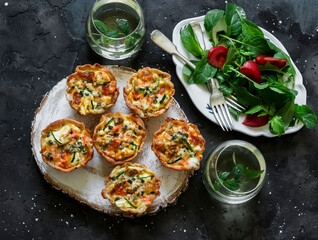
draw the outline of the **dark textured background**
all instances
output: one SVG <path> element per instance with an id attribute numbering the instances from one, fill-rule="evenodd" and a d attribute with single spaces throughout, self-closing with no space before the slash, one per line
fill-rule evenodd
<path id="1" fill-rule="evenodd" d="M 144 11 L 148 33 L 141 51 L 133 58 L 118 62 L 114 62 L 100 58 L 88 46 L 85 39 L 85 23 L 88 12 L 93 4 L 93 0 L 35 0 L 31 1 L 11 0 L 0 0 L 0 134 L 1 138 L 0 159 L 0 239 L 155 239 L 318 239 L 318 168 L 317 127 L 311 130 L 304 128 L 296 133 L 278 138 L 252 138 L 236 132 L 225 132 L 205 118 L 193 106 L 184 88 L 176 77 L 174 65 L 170 57 L 151 42 L 149 34 L 153 29 L 159 29 L 171 38 L 172 29 L 180 20 L 205 14 L 209 10 L 215 8 L 224 9 L 226 1 L 199 0 L 195 1 L 186 0 L 138 0 Z M 30 138 L 31 122 L 44 94 L 63 78 L 72 73 L 77 65 L 97 62 L 103 64 L 117 64 L 137 69 L 144 66 L 157 67 L 172 74 L 176 90 L 175 97 L 182 107 L 191 122 L 197 124 L 207 141 L 207 150 L 221 142 L 231 139 L 242 139 L 253 143 L 259 148 L 266 158 L 268 169 L 266 183 L 257 197 L 245 204 L 235 206 L 221 205 L 210 199 L 202 183 L 200 170 L 191 178 L 188 190 L 180 196 L 177 205 L 166 208 L 154 216 L 147 216 L 133 220 L 109 217 L 77 202 L 51 187 L 42 177 L 31 153 Z M 284 44 L 303 75 L 308 94 L 308 105 L 318 113 L 318 83 L 317 79 L 318 49 L 318 1 L 260 0 L 233 1 L 242 6 L 246 11 L 248 19 L 271 32 Z"/>

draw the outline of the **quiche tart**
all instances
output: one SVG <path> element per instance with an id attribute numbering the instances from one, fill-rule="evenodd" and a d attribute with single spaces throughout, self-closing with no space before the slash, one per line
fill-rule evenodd
<path id="1" fill-rule="evenodd" d="M 132 160 L 141 151 L 146 137 L 145 132 L 145 128 L 144 124 L 142 120 L 138 115 L 130 114 L 126 114 L 119 112 L 114 113 L 109 113 L 102 116 L 99 124 L 95 128 L 93 138 L 94 145 L 98 152 L 109 162 L 113 164 L 121 164 L 128 161 Z"/>
<path id="2" fill-rule="evenodd" d="M 68 77 L 67 82 L 68 87 L 66 97 L 69 102 L 71 107 L 76 110 L 79 114 L 83 115 L 92 114 L 100 114 L 105 112 L 107 108 L 111 107 L 115 104 L 119 94 L 116 78 L 112 72 L 99 64 L 95 63 L 94 65 L 89 65 L 77 66 L 75 72 Z"/>
<path id="3" fill-rule="evenodd" d="M 161 182 L 152 171 L 148 170 L 145 165 L 136 163 L 123 163 L 125 164 L 115 167 L 106 180 L 106 188 L 102 190 L 101 194 L 105 199 L 109 199 L 110 202 L 115 205 L 123 211 L 128 212 L 135 214 L 139 214 L 145 212 L 148 206 L 152 204 L 156 197 L 160 195 L 159 189 L 161 184 Z"/>
<path id="4" fill-rule="evenodd" d="M 91 137 L 91 132 L 85 128 L 84 124 L 70 119 L 63 119 L 50 123 L 41 133 L 41 150 L 40 152 L 44 161 L 45 162 L 52 167 L 63 172 L 69 172 L 87 164 L 91 160 L 93 156 L 93 141 Z"/>
<path id="5" fill-rule="evenodd" d="M 196 170 L 200 168 L 200 161 L 202 160 L 203 154 L 205 147 L 205 141 L 200 132 L 198 128 L 194 124 L 185 122 L 184 120 L 176 120 L 171 118 L 167 118 L 164 124 L 154 135 L 152 149 L 156 155 L 160 160 L 165 167 L 170 168 L 176 170 Z"/>
<path id="6" fill-rule="evenodd" d="M 155 117 L 162 114 L 168 110 L 171 105 L 173 100 L 172 96 L 173 96 L 175 91 L 173 83 L 171 81 L 171 76 L 167 73 L 161 71 L 157 69 L 147 67 L 141 69 L 130 77 L 124 90 L 124 96 L 127 106 L 142 118 L 148 118 Z"/>

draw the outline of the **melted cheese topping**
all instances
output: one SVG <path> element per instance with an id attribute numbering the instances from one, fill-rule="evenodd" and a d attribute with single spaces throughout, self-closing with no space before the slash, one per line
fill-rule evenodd
<path id="1" fill-rule="evenodd" d="M 68 83 L 67 93 L 69 93 L 71 97 L 70 98 L 71 103 L 75 109 L 83 115 L 89 114 L 90 113 L 95 114 L 99 114 L 105 112 L 105 110 L 113 101 L 114 94 L 117 90 L 117 82 L 109 76 L 109 73 L 101 68 L 100 70 L 96 70 L 84 69 L 84 71 L 77 72 L 71 75 L 68 80 L 67 85 Z"/>
<path id="2" fill-rule="evenodd" d="M 113 200 L 116 206 L 124 211 L 129 211 L 137 213 L 145 212 L 147 206 L 151 205 L 154 200 L 159 194 L 159 190 L 160 182 L 153 172 L 145 168 L 144 165 L 138 164 L 124 164 L 115 168 L 107 179 L 105 193 L 106 193 L 106 197 Z"/>
<path id="3" fill-rule="evenodd" d="M 171 119 L 166 122 L 162 127 L 164 130 L 160 132 L 160 134 L 156 136 L 153 142 L 153 148 L 156 154 L 159 158 L 164 160 L 169 167 L 184 170 L 199 169 L 203 151 L 204 151 L 205 141 L 196 128 L 193 127 L 192 124 L 188 124 L 184 121 Z"/>
<path id="4" fill-rule="evenodd" d="M 174 93 L 173 85 L 169 74 L 160 74 L 148 68 L 141 69 L 129 79 L 126 89 L 127 97 L 130 103 L 137 108 L 138 108 L 143 115 L 142 117 L 147 117 L 145 116 L 151 115 L 160 110 L 165 108 L 170 101 Z"/>
<path id="5" fill-rule="evenodd" d="M 95 142 L 95 146 L 104 154 L 116 160 L 124 160 L 133 156 L 137 154 L 144 139 L 144 135 L 145 135 L 143 127 L 137 120 L 135 116 L 131 115 L 127 115 L 119 113 L 109 114 L 105 117 L 100 127 L 94 135 Z"/>
<path id="6" fill-rule="evenodd" d="M 82 134 L 82 130 L 76 126 L 72 124 L 68 124 L 63 126 L 59 130 L 50 131 L 46 136 L 41 138 L 41 150 L 42 155 L 46 156 L 49 161 L 53 163 L 53 165 L 66 169 L 73 167 L 79 164 L 86 159 L 86 155 L 88 152 L 88 144 L 93 141 L 86 135 Z"/>

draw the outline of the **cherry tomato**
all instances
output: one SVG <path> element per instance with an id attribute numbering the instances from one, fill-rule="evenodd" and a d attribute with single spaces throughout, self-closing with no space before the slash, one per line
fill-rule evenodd
<path id="1" fill-rule="evenodd" d="M 220 46 L 215 46 L 217 47 L 213 47 L 209 50 L 208 57 L 208 61 L 211 65 L 220 69 L 221 69 L 226 61 L 227 53 L 228 53 L 228 49 L 224 47 Z"/>
<path id="2" fill-rule="evenodd" d="M 246 62 L 245 62 L 241 68 L 240 67 L 240 72 L 254 81 L 258 83 L 261 83 L 261 74 L 258 66 L 254 61 L 250 60 Z"/>
<path id="3" fill-rule="evenodd" d="M 287 62 L 285 59 L 278 59 L 268 55 L 257 55 L 255 59 L 256 63 L 260 65 L 266 65 L 264 64 L 269 63 L 280 68 L 280 69 L 285 67 Z"/>
<path id="4" fill-rule="evenodd" d="M 259 127 L 263 126 L 267 124 L 269 120 L 269 115 L 259 116 L 258 118 L 257 113 L 255 114 L 248 114 L 245 119 L 242 123 L 243 124 L 250 127 Z"/>

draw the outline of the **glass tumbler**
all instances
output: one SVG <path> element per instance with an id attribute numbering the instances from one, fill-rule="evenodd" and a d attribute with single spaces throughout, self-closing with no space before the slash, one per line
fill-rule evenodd
<path id="1" fill-rule="evenodd" d="M 264 157 L 258 149 L 253 145 L 247 142 L 240 140 L 229 140 L 215 147 L 209 154 L 204 164 L 202 177 L 205 186 L 210 195 L 221 202 L 231 204 L 236 204 L 243 203 L 253 198 L 259 192 L 263 185 L 266 173 L 266 165 Z M 258 171 L 263 171 L 260 176 L 253 179 L 248 179 L 243 177 L 243 179 L 238 190 L 234 191 L 225 186 L 223 179 L 221 179 L 222 173 L 226 172 L 228 173 L 232 171 L 235 165 L 236 164 L 243 164 L 244 168 L 247 168 Z M 233 163 L 233 158 L 236 159 L 236 163 Z"/>
<path id="2" fill-rule="evenodd" d="M 93 6 L 91 11 L 88 17 L 86 33 L 87 40 L 90 46 L 96 53 L 105 58 L 112 60 L 121 60 L 130 57 L 140 49 L 143 43 L 146 31 L 144 19 L 142 11 L 137 1 L 133 0 L 97 0 Z"/>

